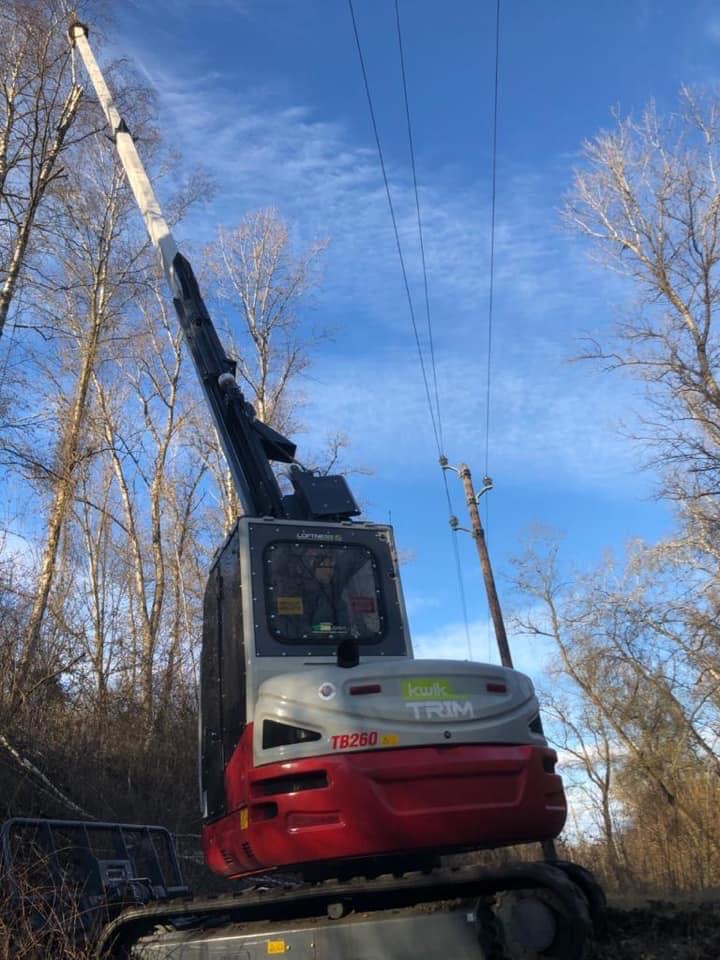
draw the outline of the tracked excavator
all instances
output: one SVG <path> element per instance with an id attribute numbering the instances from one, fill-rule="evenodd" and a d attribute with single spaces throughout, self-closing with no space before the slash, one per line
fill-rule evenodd
<path id="1" fill-rule="evenodd" d="M 222 347 L 190 265 L 176 247 L 125 121 L 120 116 L 89 44 L 87 27 L 74 19 L 68 33 L 90 77 L 150 237 L 157 250 L 178 317 L 242 506 L 242 513 L 217 552 L 206 584 L 201 662 L 200 778 L 204 858 L 210 870 L 226 878 L 260 878 L 235 895 L 203 899 L 178 897 L 131 907 L 106 926 L 98 942 L 98 956 L 219 960 L 289 954 L 296 960 L 437 960 L 448 957 L 482 960 L 576 959 L 584 957 L 603 898 L 592 876 L 577 865 L 548 858 L 493 867 L 443 865 L 442 855 L 550 840 L 558 835 L 566 819 L 566 801 L 554 751 L 545 739 L 531 679 L 514 670 L 486 663 L 414 659 L 391 526 L 364 521 L 344 477 L 319 475 L 297 463 L 295 444 L 259 420 L 235 379 L 235 366 Z M 291 492 L 284 493 L 272 464 L 286 465 Z"/>

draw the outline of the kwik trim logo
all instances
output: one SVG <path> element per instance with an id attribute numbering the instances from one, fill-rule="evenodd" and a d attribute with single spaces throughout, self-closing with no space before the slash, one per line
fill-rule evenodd
<path id="1" fill-rule="evenodd" d="M 455 700 L 467 696 L 467 694 L 459 694 L 454 690 L 450 679 L 434 678 L 417 678 L 415 679 L 402 681 L 402 694 L 404 699 L 412 701 L 438 700 Z"/>

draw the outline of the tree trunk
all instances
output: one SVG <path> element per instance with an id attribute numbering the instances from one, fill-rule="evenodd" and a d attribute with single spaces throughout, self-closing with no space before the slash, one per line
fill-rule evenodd
<path id="1" fill-rule="evenodd" d="M 27 692 L 28 681 L 37 659 L 42 625 L 46 614 L 55 572 L 62 529 L 73 501 L 77 478 L 76 473 L 88 402 L 89 390 L 96 365 L 100 333 L 105 319 L 104 308 L 105 267 L 96 276 L 93 302 L 94 308 L 89 319 L 89 327 L 81 358 L 81 367 L 75 387 L 75 393 L 70 415 L 64 424 L 58 451 L 55 486 L 49 515 L 41 564 L 34 600 L 27 627 L 23 653 L 17 672 L 14 688 L 13 705 L 17 706 Z"/>

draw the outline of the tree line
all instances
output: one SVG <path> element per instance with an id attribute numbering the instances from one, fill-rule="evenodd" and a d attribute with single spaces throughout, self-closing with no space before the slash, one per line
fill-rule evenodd
<path id="1" fill-rule="evenodd" d="M 652 545 L 629 538 L 624 558 L 608 558 L 594 570 L 568 573 L 557 540 L 540 536 L 516 562 L 515 583 L 533 603 L 533 614 L 522 618 L 521 630 L 551 638 L 557 653 L 547 707 L 559 745 L 577 773 L 575 791 L 583 797 L 574 833 L 588 860 L 600 866 L 610 886 L 662 889 L 716 886 L 720 875 L 720 754 L 720 612 L 718 531 L 720 527 L 720 338 L 718 333 L 720 234 L 720 99 L 717 91 L 681 89 L 677 106 L 663 113 L 653 104 L 638 117 L 616 117 L 614 127 L 588 141 L 563 213 L 568 226 L 587 241 L 592 256 L 624 281 L 627 304 L 623 321 L 604 342 L 587 342 L 584 360 L 635 378 L 644 386 L 645 404 L 632 442 L 657 479 L 657 498 L 669 505 L 675 519 L 672 534 Z"/>
<path id="2" fill-rule="evenodd" d="M 237 502 L 150 244 L 96 102 L 77 83 L 63 3 L 58 0 L 20 0 L 4 6 L 0 59 L 0 444 L 1 482 L 14 508 L 2 517 L 0 564 L 0 759 L 9 789 L 3 791 L 3 814 L 82 815 L 162 821 L 175 830 L 197 826 L 194 780 L 198 650 L 205 571 L 225 530 L 238 514 Z M 209 296 L 239 360 L 238 380 L 263 420 L 288 429 L 298 409 L 298 378 L 307 365 L 312 342 L 319 336 L 298 308 L 313 282 L 324 243 L 297 252 L 282 218 L 270 210 L 250 213 L 237 225 L 223 229 L 208 251 L 192 244 Z M 156 130 L 154 94 L 124 65 L 109 74 L 121 112 L 133 131 L 175 229 L 210 196 L 213 186 L 200 171 L 176 176 L 180 163 Z M 102 8 L 91 4 L 85 16 L 95 22 Z"/>

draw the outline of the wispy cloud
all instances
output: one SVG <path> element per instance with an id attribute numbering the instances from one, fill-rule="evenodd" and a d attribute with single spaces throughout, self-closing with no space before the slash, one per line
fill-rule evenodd
<path id="1" fill-rule="evenodd" d="M 625 494 L 645 489 L 645 482 L 638 472 L 640 455 L 618 433 L 617 425 L 636 400 L 629 386 L 617 379 L 611 384 L 580 366 L 565 363 L 561 349 L 548 342 L 525 340 L 533 360 L 529 363 L 499 362 L 494 372 L 490 443 L 494 475 L 507 480 L 521 478 L 534 484 L 610 491 L 622 476 Z M 414 354 L 408 351 L 388 351 L 381 356 L 323 359 L 316 367 L 306 417 L 311 422 L 323 422 L 328 429 L 345 430 L 353 439 L 353 454 L 374 467 L 383 462 L 385 470 L 403 464 L 409 470 L 437 459 L 422 380 Z M 445 451 L 449 456 L 480 460 L 484 450 L 486 397 L 484 387 L 484 357 L 444 357 L 439 364 L 439 379 L 445 390 Z"/>
<path id="2" fill-rule="evenodd" d="M 331 235 L 331 259 L 326 280 L 329 289 L 370 307 L 372 315 L 382 314 L 386 323 L 394 323 L 387 296 L 395 307 L 403 295 L 394 238 L 377 159 L 368 130 L 367 142 L 359 144 L 343 121 L 323 119 L 312 105 L 291 103 L 268 87 L 239 91 L 232 75 L 191 68 L 181 75 L 170 72 L 147 51 L 135 51 L 141 67 L 160 94 L 163 126 L 188 160 L 208 166 L 222 188 L 206 220 L 225 223 L 246 209 L 274 204 L 306 234 Z M 431 279 L 438 313 L 477 311 L 486 299 L 489 255 L 489 211 L 487 182 L 464 182 L 456 168 L 424 169 L 419 157 L 421 201 Z M 521 171 L 505 175 L 498 215 L 496 243 L 498 284 L 509 286 L 508 295 L 534 301 L 542 293 L 545 311 L 571 299 L 567 291 L 566 246 L 553 227 L 557 184 L 545 182 L 537 172 Z M 417 284 L 419 263 L 414 201 L 407 164 L 398 168 L 388 161 L 393 200 L 412 280 Z"/>
<path id="3" fill-rule="evenodd" d="M 705 30 L 705 35 L 711 42 L 716 44 L 720 43 L 720 17 L 714 16 L 707 22 Z"/>
<path id="4" fill-rule="evenodd" d="M 191 70 L 182 76 L 166 71 L 146 50 L 135 53 L 161 96 L 163 125 L 189 161 L 206 164 L 222 186 L 214 205 L 192 229 L 210 235 L 213 224 L 237 221 L 247 209 L 275 204 L 292 223 L 299 238 L 332 237 L 318 304 L 325 316 L 361 316 L 362 331 L 352 327 L 339 333 L 354 345 L 321 356 L 305 386 L 310 400 L 309 420 L 321 415 L 326 430 L 342 430 L 353 436 L 353 456 L 364 462 L 417 462 L 435 456 L 386 199 L 374 150 L 354 140 L 344 123 L 320 118 L 312 106 L 290 103 L 269 89 L 235 91 L 232 76 Z M 597 317 L 604 315 L 601 284 L 579 265 L 580 254 L 557 228 L 555 209 L 569 174 L 569 158 L 559 158 L 559 167 L 544 174 L 519 170 L 506 177 L 497 222 L 491 441 L 496 472 L 599 489 L 637 467 L 632 451 L 616 435 L 615 424 L 636 400 L 628 386 L 594 379 L 586 367 L 568 365 L 572 332 L 585 327 L 597 333 Z M 488 272 L 488 221 L 487 184 L 463 181 L 450 169 L 423 170 L 420 157 L 421 196 L 435 324 L 439 379 L 446 413 L 448 451 L 484 448 Z M 407 171 L 389 164 L 390 179 L 421 335 L 424 315 L 413 196 Z"/>

